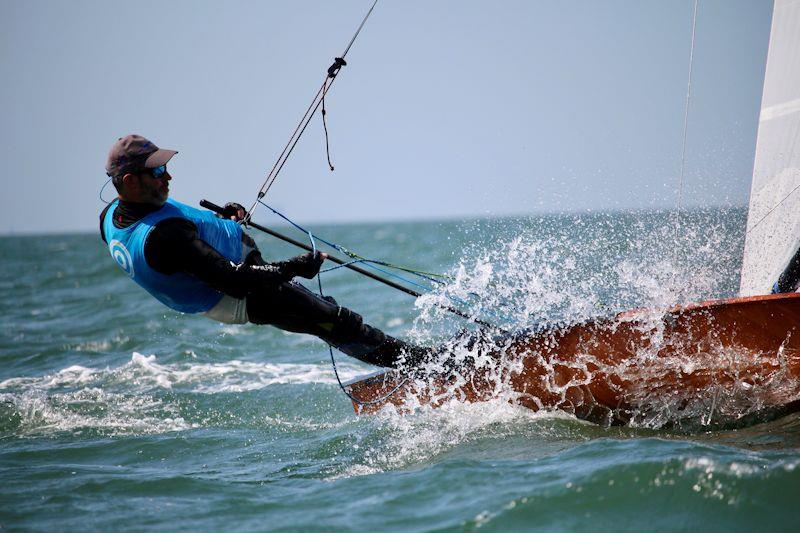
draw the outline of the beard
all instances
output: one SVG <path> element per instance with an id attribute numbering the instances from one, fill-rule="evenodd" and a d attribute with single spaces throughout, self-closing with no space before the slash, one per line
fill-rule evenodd
<path id="1" fill-rule="evenodd" d="M 159 186 L 148 191 L 148 196 L 152 204 L 161 206 L 166 203 L 169 195 L 168 187 L 162 187 L 159 183 Z"/>

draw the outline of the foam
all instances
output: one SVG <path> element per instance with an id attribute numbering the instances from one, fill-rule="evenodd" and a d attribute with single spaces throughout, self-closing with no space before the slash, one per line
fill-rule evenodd
<path id="1" fill-rule="evenodd" d="M 133 354 L 130 361 L 120 367 L 103 369 L 74 365 L 45 376 L 9 378 L 0 383 L 0 402 L 17 413 L 20 421 L 13 434 L 28 436 L 44 436 L 65 432 L 76 434 L 89 430 L 113 435 L 162 433 L 196 428 L 198 423 L 184 420 L 177 403 L 161 398 L 162 392 L 176 390 L 201 394 L 235 393 L 256 390 L 276 385 L 335 384 L 335 378 L 329 366 L 324 364 L 251 363 L 235 360 L 223 363 L 190 363 L 160 364 L 155 355 Z M 291 420 L 274 419 L 275 424 L 294 428 L 329 429 L 337 426 L 303 419 Z M 339 371 L 343 379 L 350 379 L 364 372 L 356 365 L 340 364 Z"/>
<path id="2" fill-rule="evenodd" d="M 45 391 L 74 387 L 122 385 L 130 391 L 146 391 L 154 389 L 171 389 L 176 388 L 193 392 L 209 394 L 257 390 L 276 385 L 293 384 L 336 384 L 335 376 L 328 364 L 257 363 L 234 360 L 222 363 L 190 363 L 160 364 L 155 355 L 144 355 L 134 352 L 129 362 L 119 367 L 100 369 L 74 365 L 45 376 L 12 378 L 0 382 L 0 391 L 34 389 Z M 351 379 L 364 373 L 362 367 L 345 363 L 338 363 L 339 373 L 343 380 Z"/>
<path id="3" fill-rule="evenodd" d="M 399 413 L 391 406 L 387 406 L 372 418 L 372 423 L 380 429 L 378 442 L 368 442 L 359 461 L 348 466 L 345 470 L 332 478 L 361 476 L 407 467 L 411 465 L 428 462 L 465 444 L 485 438 L 499 439 L 527 433 L 532 425 L 547 420 L 565 420 L 585 424 L 564 412 L 556 411 L 534 411 L 514 405 L 505 400 L 497 399 L 479 403 L 466 403 L 453 399 L 434 409 L 426 405 L 414 410 L 413 414 Z"/>
<path id="4" fill-rule="evenodd" d="M 88 430 L 114 435 L 135 434 L 155 434 L 189 429 L 196 426 L 189 423 L 181 417 L 177 407 L 152 396 L 108 392 L 98 388 L 85 388 L 77 391 L 48 395 L 39 390 L 31 389 L 20 394 L 0 393 L 0 401 L 11 405 L 20 417 L 19 427 L 14 431 L 17 436 L 46 436 L 66 432 L 78 435 Z"/>

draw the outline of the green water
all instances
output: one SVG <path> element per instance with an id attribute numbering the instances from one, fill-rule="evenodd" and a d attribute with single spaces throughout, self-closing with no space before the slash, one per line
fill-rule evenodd
<path id="1" fill-rule="evenodd" d="M 358 418 L 336 384 L 325 345 L 317 340 L 264 327 L 220 325 L 198 316 L 182 316 L 159 305 L 118 270 L 95 234 L 0 238 L 0 526 L 6 528 L 63 529 L 292 529 L 595 530 L 797 530 L 800 520 L 794 506 L 800 491 L 800 417 L 793 415 L 736 430 L 676 427 L 603 428 L 557 413 L 536 413 L 499 401 L 471 405 L 452 402 L 437 410 L 422 409 L 405 417 L 389 412 Z M 732 295 L 737 288 L 744 210 L 712 210 L 687 214 L 677 246 L 668 213 L 620 213 L 456 222 L 321 226 L 314 231 L 369 256 L 453 274 L 449 288 L 419 301 L 341 270 L 324 275 L 324 290 L 386 332 L 423 342 L 439 342 L 465 325 L 458 318 L 439 313 L 431 302 L 444 296 L 483 317 L 512 328 L 580 319 L 640 305 L 657 305 Z M 337 361 L 344 379 L 373 370 L 340 354 Z M 260 246 L 276 260 L 296 252 L 259 235 Z"/>

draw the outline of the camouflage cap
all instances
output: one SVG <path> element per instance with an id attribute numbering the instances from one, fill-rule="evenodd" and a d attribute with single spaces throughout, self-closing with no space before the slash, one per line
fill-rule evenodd
<path id="1" fill-rule="evenodd" d="M 140 135 L 128 135 L 117 140 L 112 147 L 109 153 L 106 165 L 106 172 L 108 176 L 113 177 L 135 172 L 151 168 L 155 168 L 165 164 L 178 152 L 173 150 L 160 149 L 153 143 Z"/>

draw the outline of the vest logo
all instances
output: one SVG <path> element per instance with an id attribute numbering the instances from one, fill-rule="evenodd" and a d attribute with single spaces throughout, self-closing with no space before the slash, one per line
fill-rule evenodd
<path id="1" fill-rule="evenodd" d="M 134 278 L 134 268 L 130 253 L 120 241 L 116 240 L 112 240 L 109 244 L 109 249 L 112 256 L 118 265 L 129 277 Z"/>

